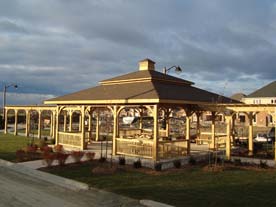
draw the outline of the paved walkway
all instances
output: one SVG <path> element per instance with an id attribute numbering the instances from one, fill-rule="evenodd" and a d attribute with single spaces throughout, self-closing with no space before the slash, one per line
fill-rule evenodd
<path id="1" fill-rule="evenodd" d="M 49 183 L 46 181 L 35 178 L 29 175 L 24 174 L 14 170 L 7 166 L 0 166 L 0 207 L 38 207 L 49 207 L 62 206 L 71 207 L 104 206 L 111 207 L 124 206 L 128 207 L 136 206 L 140 206 L 139 201 L 129 198 L 115 194 L 95 189 L 83 190 L 78 191 L 78 192 Z"/>

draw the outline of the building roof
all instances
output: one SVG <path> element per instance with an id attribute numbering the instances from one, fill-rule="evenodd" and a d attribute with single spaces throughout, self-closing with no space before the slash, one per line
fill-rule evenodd
<path id="1" fill-rule="evenodd" d="M 276 97 L 276 81 L 274 81 L 265 86 L 255 91 L 247 96 L 247 98 L 251 98 L 264 97 Z"/>
<path id="2" fill-rule="evenodd" d="M 229 97 L 232 99 L 236 100 L 237 101 L 241 101 L 243 97 L 244 98 L 247 96 L 245 94 L 241 93 L 235 93 L 237 94 L 233 94 L 233 95 Z"/>
<path id="3" fill-rule="evenodd" d="M 66 95 L 44 101 L 47 104 L 77 104 L 84 103 L 90 104 L 127 103 L 238 103 L 237 101 L 208 91 L 197 88 L 192 86 L 192 82 L 161 73 L 153 70 L 145 70 L 131 73 L 106 80 L 100 82 L 100 85 L 95 87 L 90 88 Z"/>
<path id="4" fill-rule="evenodd" d="M 108 84 L 112 84 L 120 82 L 132 82 L 138 80 L 156 80 L 168 82 L 173 82 L 181 84 L 185 84 L 192 85 L 195 83 L 189 81 L 172 76 L 164 74 L 154 70 L 143 70 L 141 71 L 137 71 L 126 74 L 109 79 L 101 81 L 100 84 L 104 85 Z"/>

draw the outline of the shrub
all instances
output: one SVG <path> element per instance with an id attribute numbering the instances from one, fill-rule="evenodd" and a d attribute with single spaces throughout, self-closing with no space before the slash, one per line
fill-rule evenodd
<path id="1" fill-rule="evenodd" d="M 141 160 L 139 159 L 133 163 L 133 167 L 136 168 L 141 168 L 142 167 Z"/>
<path id="2" fill-rule="evenodd" d="M 173 163 L 175 168 L 180 168 L 181 166 L 181 161 L 179 160 L 174 160 Z"/>
<path id="3" fill-rule="evenodd" d="M 190 156 L 189 161 L 190 166 L 191 165 L 195 165 L 196 163 L 196 161 L 194 157 L 192 156 Z"/>
<path id="4" fill-rule="evenodd" d="M 38 146 L 40 149 L 45 146 L 47 145 L 45 141 L 46 140 L 40 139 L 42 140 L 39 140 Z"/>
<path id="5" fill-rule="evenodd" d="M 37 145 L 28 145 L 26 148 L 26 152 L 28 153 L 32 153 L 37 151 L 38 147 Z"/>
<path id="6" fill-rule="evenodd" d="M 106 158 L 105 157 L 101 157 L 99 160 L 100 163 L 104 163 L 106 160 Z"/>
<path id="7" fill-rule="evenodd" d="M 26 158 L 26 152 L 24 150 L 20 149 L 21 150 L 17 150 L 16 153 L 16 157 L 18 162 L 21 162 L 25 160 Z"/>
<path id="8" fill-rule="evenodd" d="M 154 168 L 156 171 L 161 171 L 162 169 L 162 163 L 155 163 Z"/>
<path id="9" fill-rule="evenodd" d="M 119 157 L 119 165 L 125 165 L 126 163 L 125 157 Z"/>
<path id="10" fill-rule="evenodd" d="M 53 148 L 48 146 L 49 145 L 44 145 L 46 146 L 40 147 L 40 150 L 45 153 L 48 153 L 53 152 Z"/>
<path id="11" fill-rule="evenodd" d="M 55 152 L 63 152 L 63 145 L 57 144 L 59 145 L 55 145 L 54 148 Z"/>
<path id="12" fill-rule="evenodd" d="M 267 161 L 263 161 L 261 159 L 259 164 L 260 168 L 268 168 Z"/>
<path id="13" fill-rule="evenodd" d="M 95 152 L 86 152 L 85 154 L 87 158 L 88 161 L 92 161 L 93 160 L 95 156 Z"/>
<path id="14" fill-rule="evenodd" d="M 234 158 L 234 165 L 239 166 L 243 165 L 242 164 L 241 159 L 236 158 L 235 160 Z"/>
<path id="15" fill-rule="evenodd" d="M 53 162 L 56 158 L 56 154 L 54 153 L 43 153 L 43 161 L 46 163 L 47 167 L 51 167 Z"/>
<path id="16" fill-rule="evenodd" d="M 84 152 L 80 151 L 72 151 L 71 153 L 71 157 L 72 157 L 75 163 L 80 163 L 81 162 L 81 158 L 84 156 Z"/>
<path id="17" fill-rule="evenodd" d="M 56 159 L 57 159 L 60 166 L 66 165 L 65 164 L 65 163 L 69 155 L 69 154 L 58 152 L 56 154 Z"/>

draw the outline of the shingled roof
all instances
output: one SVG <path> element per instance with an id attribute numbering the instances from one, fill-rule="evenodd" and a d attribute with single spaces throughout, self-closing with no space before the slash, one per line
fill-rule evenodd
<path id="1" fill-rule="evenodd" d="M 90 88 L 66 95 L 47 100 L 43 103 L 50 104 L 81 104 L 79 103 L 88 104 L 129 103 L 238 103 L 237 101 L 211 92 L 197 88 L 192 86 L 193 82 L 167 75 L 153 69 L 143 70 L 145 69 L 130 73 L 124 75 L 101 81 L 99 86 Z"/>
<path id="2" fill-rule="evenodd" d="M 247 98 L 264 97 L 276 97 L 276 81 L 274 81 L 265 86 L 248 95 Z"/>

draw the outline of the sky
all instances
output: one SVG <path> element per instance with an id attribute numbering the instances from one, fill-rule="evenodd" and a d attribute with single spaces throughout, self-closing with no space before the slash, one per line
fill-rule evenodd
<path id="1" fill-rule="evenodd" d="M 238 92 L 248 94 L 276 79 L 276 0 L 177 0 L 46 0 L 0 0 L 0 87 L 14 83 L 18 85 L 17 89 L 9 86 L 7 96 L 7 104 L 40 104 L 43 100 L 95 86 L 102 80 L 138 70 L 138 62 L 143 59 L 150 58 L 156 62 L 156 70 L 161 72 L 163 68 L 178 65 L 184 70 L 180 75 L 171 70 L 169 74 L 194 82 L 197 87 L 217 93 L 228 96 Z"/>

